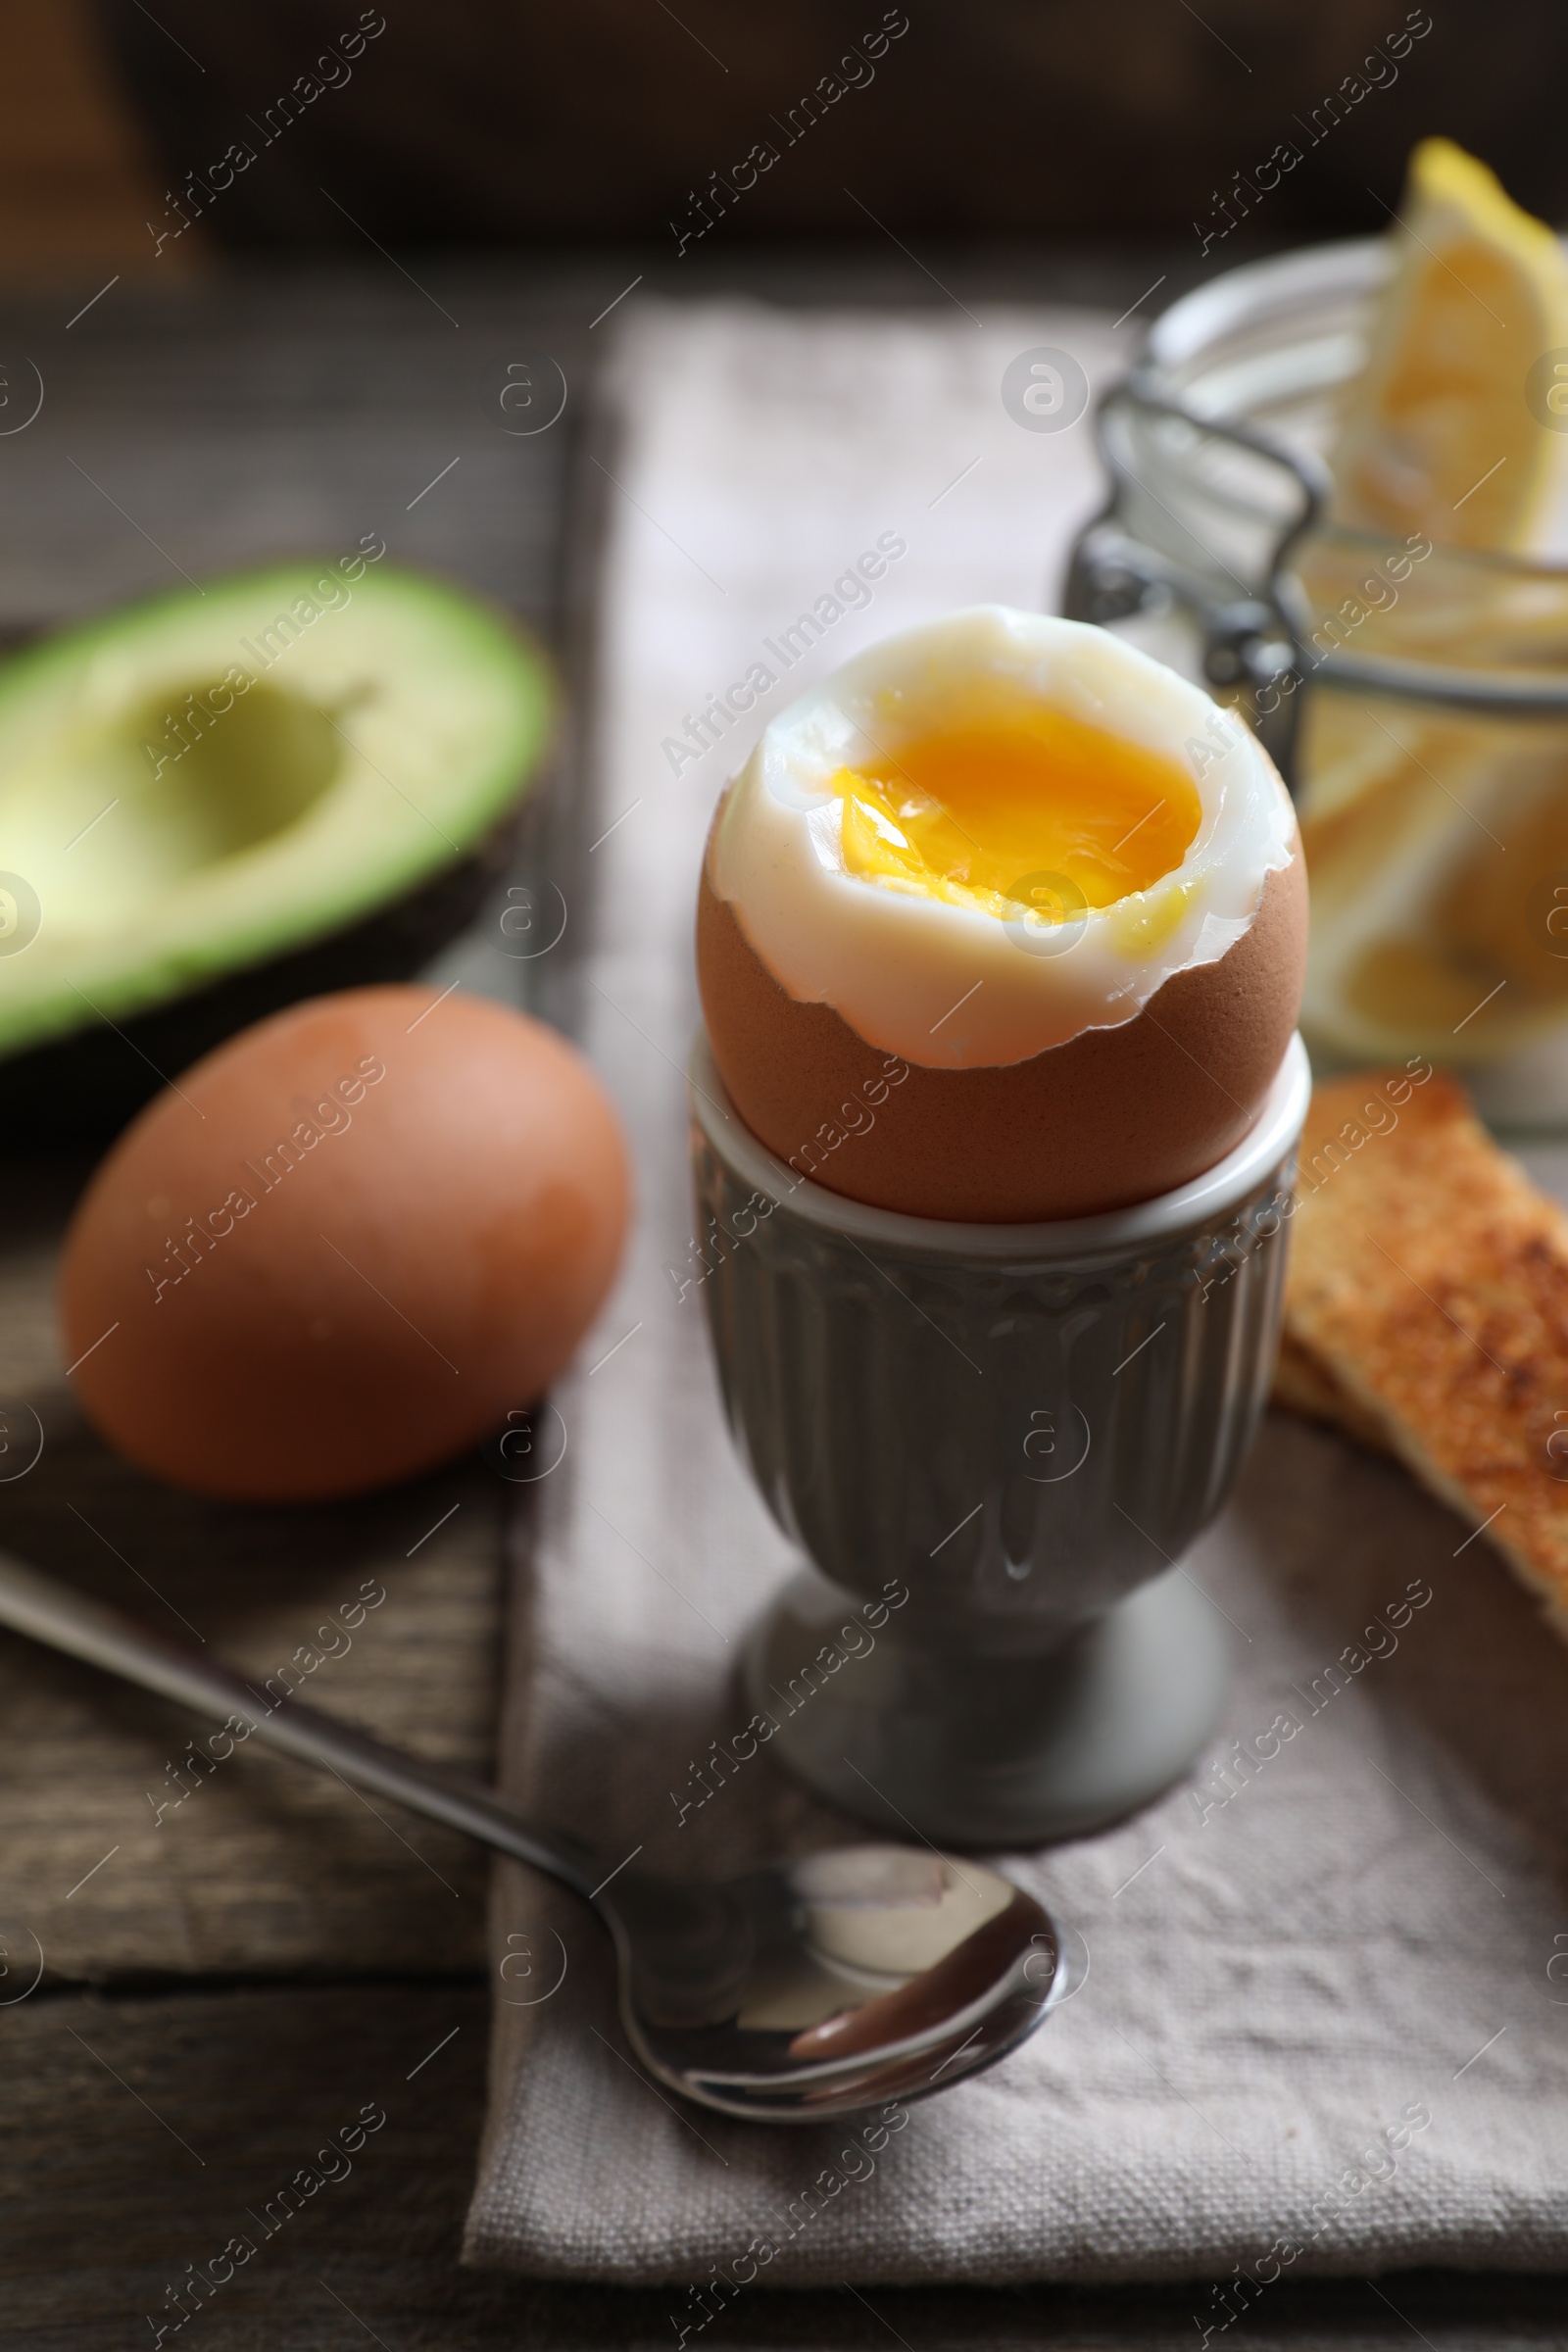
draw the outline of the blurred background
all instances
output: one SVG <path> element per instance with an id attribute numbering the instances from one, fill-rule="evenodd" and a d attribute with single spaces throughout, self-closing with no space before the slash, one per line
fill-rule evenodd
<path id="1" fill-rule="evenodd" d="M 882 8 L 811 4 L 762 16 L 730 0 L 683 0 L 682 8 L 595 0 L 553 11 L 467 0 L 364 12 L 303 0 L 216 11 L 187 0 L 10 0 L 0 14 L 8 65 L 0 106 L 4 272 L 13 284 L 103 267 L 132 273 L 217 266 L 224 256 L 353 254 L 366 233 L 390 244 L 515 248 L 628 240 L 667 246 L 706 182 L 764 140 L 850 45 L 882 25 Z M 1380 224 L 1416 137 L 1440 128 L 1503 172 L 1517 201 L 1554 220 L 1568 209 L 1568 167 L 1558 123 L 1568 22 L 1547 0 L 1438 0 L 1435 16 L 1386 0 L 1262 7 L 1253 0 L 1112 0 L 1089 10 L 1062 0 L 924 0 L 870 77 L 817 124 L 787 172 L 761 177 L 724 225 L 726 241 L 865 242 L 869 230 L 845 182 L 900 236 L 1015 240 L 1189 237 L 1236 179 L 1294 138 L 1304 152 L 1266 208 L 1270 241 L 1351 232 Z M 1313 113 L 1408 19 L 1435 27 L 1333 127 L 1312 140 Z M 213 197 L 176 259 L 148 232 L 192 175 Z M 258 160 L 220 193 L 208 175 L 236 140 Z M 267 147 L 268 111 L 300 88 L 300 107 Z M 335 45 L 384 20 L 351 60 Z"/>

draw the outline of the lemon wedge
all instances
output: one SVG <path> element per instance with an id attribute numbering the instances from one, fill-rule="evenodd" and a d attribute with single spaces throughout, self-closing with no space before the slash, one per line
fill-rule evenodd
<path id="1" fill-rule="evenodd" d="M 1511 202 L 1491 171 L 1446 138 L 1428 138 L 1412 154 L 1401 215 L 1393 234 L 1396 266 L 1374 326 L 1367 368 L 1349 393 L 1332 458 L 1339 519 L 1353 526 L 1402 536 L 1420 530 L 1439 543 L 1520 553 L 1552 551 L 1568 518 L 1568 260 L 1552 231 Z M 1561 430 L 1543 421 L 1553 390 L 1562 404 Z M 1552 355 L 1562 352 L 1563 375 L 1551 375 Z"/>
<path id="2" fill-rule="evenodd" d="M 1482 1062 L 1518 1051 L 1568 1019 L 1568 731 L 1550 721 L 1505 722 L 1336 692 L 1322 685 L 1310 700 L 1301 748 L 1300 821 L 1312 892 L 1312 941 L 1301 1021 L 1318 1054 L 1346 1062 L 1397 1057 L 1415 1050 L 1451 1062 Z M 1333 456 L 1337 521 L 1391 537 L 1561 561 L 1568 552 L 1568 261 L 1552 232 L 1512 204 L 1489 170 L 1447 140 L 1431 138 L 1416 148 L 1364 372 L 1348 390 Z M 1438 555 L 1412 576 L 1396 602 L 1364 616 L 1360 651 L 1481 667 L 1550 664 L 1568 648 L 1568 592 L 1554 574 L 1476 573 Z M 1309 592 L 1324 611 L 1335 606 L 1358 552 L 1328 543 L 1318 553 Z"/>
<path id="3" fill-rule="evenodd" d="M 1325 694 L 1309 713 L 1306 747 L 1309 776 L 1299 814 L 1312 894 L 1312 936 L 1301 1021 L 1315 1053 L 1333 1062 L 1366 1062 L 1421 1053 L 1451 1063 L 1486 1062 L 1533 1044 L 1568 1018 L 1568 744 L 1558 728 L 1519 726 L 1506 733 L 1482 718 L 1428 719 L 1389 702 L 1370 725 L 1371 703 Z"/>

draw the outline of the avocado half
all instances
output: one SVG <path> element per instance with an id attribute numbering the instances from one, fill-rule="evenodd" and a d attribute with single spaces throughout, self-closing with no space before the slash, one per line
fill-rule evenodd
<path id="1" fill-rule="evenodd" d="M 522 805 L 550 745 L 558 698 L 547 659 L 497 610 L 442 580 L 358 552 L 353 557 L 292 562 L 148 600 L 42 639 L 0 665 L 0 1091 L 11 1140 L 103 1136 L 222 1037 L 288 1003 L 335 988 L 409 977 L 470 918 L 510 856 Z"/>

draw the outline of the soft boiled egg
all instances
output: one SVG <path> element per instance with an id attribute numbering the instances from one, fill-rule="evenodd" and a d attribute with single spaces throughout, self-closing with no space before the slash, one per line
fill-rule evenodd
<path id="1" fill-rule="evenodd" d="M 1254 1122 L 1290 1043 L 1302 992 L 1307 924 L 1304 869 L 1293 808 L 1275 767 L 1240 720 L 1173 672 L 1103 630 L 999 607 L 981 607 L 886 640 L 775 716 L 718 805 L 698 898 L 698 964 L 703 1006 L 716 1065 L 740 1117 L 796 1173 L 865 1203 L 935 1219 L 1024 1223 L 1077 1216 L 1140 1201 L 1189 1181 L 1224 1157 Z"/>

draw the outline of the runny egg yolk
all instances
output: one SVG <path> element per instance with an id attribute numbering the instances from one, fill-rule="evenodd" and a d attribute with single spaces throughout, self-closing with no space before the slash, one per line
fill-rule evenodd
<path id="1" fill-rule="evenodd" d="M 1004 723 L 978 723 L 917 738 L 858 769 L 839 768 L 830 781 L 842 804 L 842 855 L 848 874 L 1007 918 L 1035 899 L 1042 877 L 1066 878 L 1090 907 L 1105 906 L 1147 889 L 1180 865 L 1199 829 L 1202 809 L 1195 783 L 1180 763 L 1054 710 L 1043 710 Z"/>

